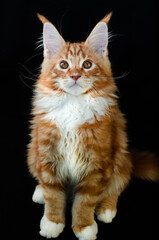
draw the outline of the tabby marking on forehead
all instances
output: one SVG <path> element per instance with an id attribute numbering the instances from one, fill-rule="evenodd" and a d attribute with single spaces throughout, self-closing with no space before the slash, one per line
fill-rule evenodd
<path id="1" fill-rule="evenodd" d="M 86 56 L 86 55 L 83 48 L 82 49 L 82 45 L 77 43 L 73 43 L 75 44 L 69 44 L 66 49 L 65 56 L 66 59 L 69 59 L 71 57 L 72 59 L 77 57 L 81 58 L 85 58 Z"/>

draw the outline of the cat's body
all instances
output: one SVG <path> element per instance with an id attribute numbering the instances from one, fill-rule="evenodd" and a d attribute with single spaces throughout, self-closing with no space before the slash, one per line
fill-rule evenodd
<path id="1" fill-rule="evenodd" d="M 72 225 L 75 235 L 81 240 L 92 240 L 96 239 L 97 229 L 97 225 L 94 220 L 94 212 L 96 212 L 98 219 L 105 222 L 111 222 L 117 211 L 116 207 L 118 198 L 127 185 L 130 179 L 132 171 L 132 165 L 130 155 L 127 148 L 127 139 L 125 125 L 125 120 L 118 107 L 117 98 L 115 94 L 117 89 L 112 76 L 111 68 L 106 48 L 107 46 L 107 29 L 106 25 L 111 15 L 108 15 L 104 20 L 97 25 L 88 38 L 85 43 L 73 44 L 65 42 L 54 27 L 44 17 L 40 16 L 44 24 L 44 60 L 40 77 L 35 87 L 35 92 L 33 104 L 33 113 L 34 117 L 32 122 L 31 141 L 29 145 L 28 158 L 28 162 L 29 168 L 34 177 L 38 180 L 40 185 L 36 189 L 32 199 L 36 202 L 45 203 L 45 210 L 44 215 L 41 221 L 41 235 L 49 238 L 58 236 L 63 230 L 65 223 L 65 215 L 66 193 L 67 184 L 74 186 L 74 198 L 72 212 Z"/>

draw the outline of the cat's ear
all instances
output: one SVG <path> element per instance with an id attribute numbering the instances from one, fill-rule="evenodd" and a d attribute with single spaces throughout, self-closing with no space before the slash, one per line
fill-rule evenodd
<path id="1" fill-rule="evenodd" d="M 65 43 L 64 39 L 62 37 L 52 23 L 48 21 L 45 17 L 39 14 L 38 13 L 38 18 L 42 21 L 43 25 L 43 36 L 44 52 L 44 56 L 48 58 L 52 58 L 59 50 Z"/>
<path id="2" fill-rule="evenodd" d="M 92 49 L 100 55 L 103 56 L 105 56 L 107 52 L 108 40 L 108 26 L 107 26 L 112 14 L 113 13 L 109 13 L 106 17 L 101 20 L 94 28 L 86 40 L 85 44 L 89 45 Z"/>

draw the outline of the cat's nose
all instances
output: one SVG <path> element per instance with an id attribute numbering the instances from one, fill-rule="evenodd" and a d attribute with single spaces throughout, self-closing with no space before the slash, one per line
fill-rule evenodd
<path id="1" fill-rule="evenodd" d="M 82 76 L 78 75 L 75 75 L 75 74 L 70 77 L 75 81 L 76 81 Z"/>

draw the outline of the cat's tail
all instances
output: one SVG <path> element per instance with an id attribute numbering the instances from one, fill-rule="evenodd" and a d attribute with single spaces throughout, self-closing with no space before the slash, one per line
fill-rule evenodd
<path id="1" fill-rule="evenodd" d="M 133 166 L 133 175 L 136 177 L 144 179 L 144 180 L 159 181 L 159 157 L 152 153 L 146 151 L 142 152 L 136 151 L 132 151 L 131 154 Z"/>

